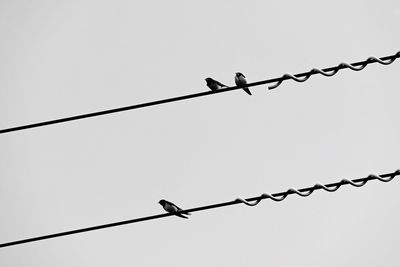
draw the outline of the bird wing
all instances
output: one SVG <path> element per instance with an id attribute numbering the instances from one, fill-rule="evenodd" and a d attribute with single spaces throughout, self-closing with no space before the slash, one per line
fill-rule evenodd
<path id="1" fill-rule="evenodd" d="M 166 201 L 169 205 L 174 207 L 178 210 L 176 211 L 182 211 L 182 209 L 173 203 Z M 190 215 L 190 213 L 186 212 L 181 213 L 183 214 Z M 176 214 L 178 216 L 182 214 Z M 187 218 L 184 216 L 183 216 L 183 217 Z"/>
<path id="2" fill-rule="evenodd" d="M 217 85 L 218 85 L 222 87 L 229 87 L 217 81 L 215 81 Z"/>

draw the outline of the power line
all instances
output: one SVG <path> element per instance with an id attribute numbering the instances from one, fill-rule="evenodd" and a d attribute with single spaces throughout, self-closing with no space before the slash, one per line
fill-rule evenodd
<path id="1" fill-rule="evenodd" d="M 298 190 L 291 188 L 286 191 L 272 194 L 263 193 L 262 195 L 245 199 L 238 198 L 233 201 L 226 202 L 184 210 L 178 213 L 191 212 L 191 213 L 199 211 L 218 208 L 242 203 L 251 206 L 257 205 L 261 200 L 269 198 L 274 201 L 283 201 L 288 195 L 295 194 L 304 197 L 311 195 L 314 191 L 322 189 L 329 192 L 333 192 L 339 189 L 342 185 L 346 185 L 348 184 L 357 187 L 363 186 L 369 181 L 374 180 L 378 180 L 382 182 L 388 182 L 390 181 L 400 174 L 400 169 L 392 173 L 383 174 L 378 176 L 372 174 L 367 177 L 355 179 L 354 180 L 342 179 L 341 181 L 325 185 L 317 184 L 311 187 L 303 188 Z M 174 215 L 175 214 L 166 213 L 134 219 L 112 223 L 74 230 L 63 232 L 42 236 L 20 240 L 0 244 L 0 247 L 6 247 L 48 239 L 85 232 L 97 230 L 145 221 L 158 219 L 160 218 Z"/>
<path id="2" fill-rule="evenodd" d="M 359 71 L 363 69 L 368 65 L 372 63 L 379 63 L 384 65 L 388 65 L 394 62 L 398 58 L 400 57 L 400 51 L 396 53 L 396 54 L 379 58 L 373 57 L 369 57 L 367 60 L 353 63 L 352 64 L 342 63 L 336 66 L 323 69 L 318 69 L 314 68 L 308 72 L 301 73 L 293 75 L 289 74 L 285 74 L 281 77 L 250 83 L 245 86 L 238 87 L 237 86 L 221 89 L 217 91 L 209 91 L 192 94 L 165 99 L 139 104 L 123 107 L 90 113 L 69 117 L 25 125 L 9 128 L 1 129 L 0 134 L 44 126 L 93 117 L 130 110 L 136 109 L 184 100 L 219 93 L 241 89 L 244 87 L 250 87 L 273 83 L 277 83 L 274 85 L 269 87 L 269 89 L 273 89 L 279 86 L 284 81 L 290 79 L 294 80 L 298 82 L 303 82 L 309 79 L 312 75 L 319 74 L 329 77 L 335 75 L 339 70 L 347 68 L 355 71 Z"/>

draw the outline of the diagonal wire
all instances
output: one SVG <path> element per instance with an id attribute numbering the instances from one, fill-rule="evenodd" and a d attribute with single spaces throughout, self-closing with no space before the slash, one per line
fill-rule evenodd
<path id="1" fill-rule="evenodd" d="M 312 75 L 319 74 L 328 77 L 335 75 L 339 70 L 347 68 L 355 71 L 359 71 L 365 68 L 368 64 L 375 63 L 379 63 L 383 65 L 388 65 L 394 62 L 398 58 L 400 57 L 400 51 L 393 55 L 382 57 L 381 58 L 371 57 L 364 61 L 356 62 L 351 64 L 345 63 L 341 63 L 336 66 L 323 69 L 322 70 L 314 68 L 308 72 L 301 73 L 293 75 L 289 74 L 285 74 L 281 77 L 249 83 L 244 86 L 237 86 L 221 89 L 217 91 L 208 91 L 187 95 L 165 99 L 139 104 L 117 108 L 85 114 L 69 117 L 30 124 L 8 128 L 2 129 L 0 130 L 0 134 L 11 132 L 19 131 L 27 129 L 39 127 L 71 121 L 94 117 L 136 109 L 168 103 L 175 102 L 198 97 L 240 89 L 244 87 L 250 87 L 273 83 L 277 83 L 269 87 L 269 89 L 273 89 L 279 86 L 284 81 L 290 79 L 294 80 L 298 82 L 303 82 L 309 79 Z"/>
<path id="2" fill-rule="evenodd" d="M 205 206 L 183 210 L 177 213 L 191 213 L 199 211 L 218 208 L 242 203 L 249 206 L 254 206 L 260 203 L 264 199 L 270 199 L 274 201 L 283 201 L 288 195 L 295 194 L 304 197 L 311 195 L 314 191 L 322 189 L 329 192 L 333 192 L 339 189 L 342 185 L 346 185 L 348 184 L 357 187 L 363 186 L 369 181 L 374 180 L 378 180 L 382 182 L 388 182 L 392 180 L 397 176 L 400 175 L 400 169 L 392 173 L 377 175 L 372 174 L 364 178 L 360 178 L 352 180 L 344 179 L 338 182 L 324 185 L 316 184 L 314 186 L 296 190 L 291 188 L 286 191 L 272 194 L 264 193 L 262 195 L 245 199 L 238 198 L 233 201 L 226 202 Z M 164 217 L 175 215 L 170 213 L 161 214 L 145 217 L 123 221 L 101 225 L 85 228 L 63 232 L 15 241 L 0 244 L 0 247 L 6 247 L 48 239 L 75 234 L 97 230 L 129 224 L 158 219 Z"/>

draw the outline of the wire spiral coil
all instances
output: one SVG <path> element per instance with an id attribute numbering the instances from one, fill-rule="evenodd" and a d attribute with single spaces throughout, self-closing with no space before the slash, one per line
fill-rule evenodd
<path id="1" fill-rule="evenodd" d="M 282 201 L 290 194 L 296 194 L 302 197 L 306 197 L 312 194 L 316 190 L 322 189 L 328 192 L 335 192 L 343 185 L 349 184 L 355 187 L 361 187 L 365 185 L 368 181 L 377 179 L 382 182 L 388 182 L 398 175 L 400 175 L 400 169 L 398 169 L 389 176 L 387 177 L 382 177 L 378 175 L 372 174 L 367 177 L 360 180 L 360 179 L 351 180 L 347 179 L 343 179 L 337 183 L 325 185 L 320 184 L 316 184 L 312 187 L 298 190 L 291 188 L 284 192 L 280 193 L 272 194 L 264 193 L 262 194 L 254 200 L 247 200 L 240 198 L 236 198 L 235 202 L 244 204 L 248 206 L 255 206 L 259 204 L 263 199 L 270 199 L 277 202 Z"/>
<path id="2" fill-rule="evenodd" d="M 268 87 L 270 90 L 278 87 L 282 82 L 286 80 L 291 79 L 297 82 L 304 82 L 308 80 L 312 75 L 316 74 L 320 74 L 327 77 L 330 77 L 338 73 L 339 70 L 343 69 L 348 68 L 354 71 L 361 71 L 369 64 L 377 62 L 383 65 L 389 65 L 393 63 L 400 55 L 400 51 L 399 51 L 393 55 L 394 57 L 385 60 L 375 57 L 370 57 L 366 60 L 357 64 L 350 64 L 342 62 L 338 66 L 326 69 L 320 69 L 314 68 L 310 71 L 301 75 L 297 74 L 298 75 L 292 75 L 287 73 L 283 75 L 279 79 L 276 84 Z M 302 76 L 303 78 L 298 77 Z"/>

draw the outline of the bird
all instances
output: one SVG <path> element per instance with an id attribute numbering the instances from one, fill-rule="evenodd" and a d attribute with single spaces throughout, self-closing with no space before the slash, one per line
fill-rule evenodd
<path id="1" fill-rule="evenodd" d="M 236 72 L 235 77 L 235 82 L 237 86 L 243 86 L 247 84 L 247 82 L 245 76 L 241 73 L 240 72 Z M 246 87 L 242 89 L 247 93 L 247 94 L 252 95 L 248 87 Z"/>
<path id="2" fill-rule="evenodd" d="M 222 88 L 225 87 L 229 87 L 211 78 L 206 78 L 205 80 L 207 84 L 207 85 L 211 90 L 212 91 L 217 91 L 217 90 Z"/>
<path id="3" fill-rule="evenodd" d="M 182 214 L 177 213 L 178 211 L 182 211 L 183 210 L 171 202 L 170 202 L 166 200 L 162 199 L 158 202 L 162 207 L 163 205 L 164 210 L 170 213 L 174 214 L 179 217 L 187 219 L 189 218 L 183 215 L 183 214 L 187 215 L 192 215 L 188 212 L 185 212 Z"/>

